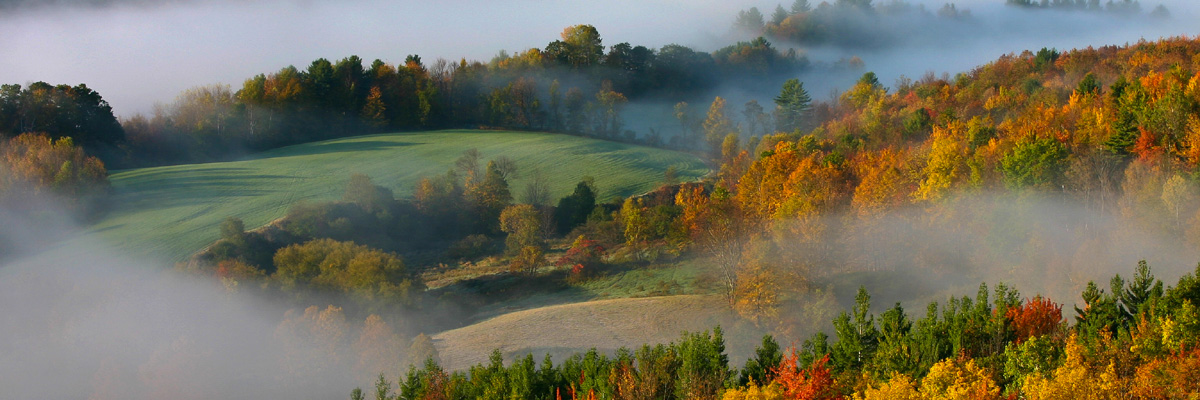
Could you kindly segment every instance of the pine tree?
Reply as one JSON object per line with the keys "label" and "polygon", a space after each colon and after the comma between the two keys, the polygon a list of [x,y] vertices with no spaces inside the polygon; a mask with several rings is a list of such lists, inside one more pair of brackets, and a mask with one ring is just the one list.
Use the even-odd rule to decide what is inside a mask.
{"label": "pine tree", "polygon": [[802,127],[807,121],[808,114],[811,109],[811,103],[812,99],[799,80],[794,78],[786,81],[779,95],[774,100],[777,106],[776,111],[776,130],[780,132],[793,132]]}

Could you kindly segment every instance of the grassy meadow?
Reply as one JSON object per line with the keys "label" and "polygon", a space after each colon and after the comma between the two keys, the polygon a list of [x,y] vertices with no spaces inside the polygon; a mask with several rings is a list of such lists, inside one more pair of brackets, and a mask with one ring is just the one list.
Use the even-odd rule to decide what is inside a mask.
{"label": "grassy meadow", "polygon": [[465,150],[477,148],[485,160],[505,155],[517,162],[519,176],[508,183],[517,200],[536,169],[545,176],[554,199],[567,195],[584,176],[594,177],[601,201],[650,191],[663,181],[663,171],[675,165],[681,180],[693,180],[709,171],[698,157],[679,152],[558,134],[503,131],[452,130],[442,131],[370,135],[303,144],[260,153],[239,161],[181,165],[114,171],[110,177],[113,189],[112,206],[108,214],[88,228],[85,237],[97,239],[131,256],[169,262],[179,261],[218,238],[217,225],[228,216],[242,217],[248,229],[258,227],[284,215],[290,206],[302,201],[325,201],[339,199],[351,173],[361,172],[370,176],[376,184],[391,188],[399,199],[412,195],[414,184],[422,178],[445,173]]}

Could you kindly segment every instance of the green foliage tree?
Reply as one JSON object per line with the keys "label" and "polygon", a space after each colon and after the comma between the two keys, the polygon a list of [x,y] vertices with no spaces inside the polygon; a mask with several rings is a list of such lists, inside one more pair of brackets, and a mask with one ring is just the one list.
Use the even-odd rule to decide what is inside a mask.
{"label": "green foliage tree", "polygon": [[790,8],[791,14],[795,14],[806,13],[810,11],[811,7],[808,0],[795,0]]}
{"label": "green foliage tree", "polygon": [[1079,83],[1074,91],[1078,95],[1099,95],[1100,93],[1101,85],[1099,80],[1093,73],[1089,72],[1084,77]]}
{"label": "green foliage tree", "polygon": [[763,337],[761,345],[755,351],[755,356],[747,360],[741,371],[739,385],[745,385],[752,381],[762,385],[764,385],[774,380],[775,374],[774,369],[779,366],[783,358],[783,354],[778,344],[772,336],[768,334]]}
{"label": "green foliage tree", "polygon": [[1013,189],[1029,188],[1046,189],[1053,189],[1059,186],[1066,170],[1068,153],[1063,145],[1053,138],[1047,138],[1027,137],[1017,143],[1013,150],[1001,159],[1000,166],[1006,185]]}
{"label": "green foliage tree", "polygon": [[875,353],[879,333],[874,322],[874,316],[869,314],[870,296],[864,287],[860,287],[856,296],[856,301],[853,311],[853,319],[845,312],[841,313],[834,321],[834,329],[838,340],[831,346],[831,360],[836,370],[843,371],[852,371],[862,369]]}
{"label": "green foliage tree", "polygon": [[222,239],[237,243],[244,243],[246,240],[246,234],[244,224],[240,218],[232,217],[228,217],[219,225],[220,235]]}
{"label": "green foliage tree", "polygon": [[782,23],[790,16],[788,12],[778,3],[777,6],[774,10],[772,14],[771,20],[771,24],[778,25]]}
{"label": "green foliage tree", "polygon": [[751,7],[750,9],[741,11],[740,10],[735,21],[735,27],[736,27],[744,32],[755,34],[762,32],[765,25],[763,14],[759,11],[757,7]]}
{"label": "green foliage tree", "polygon": [[576,25],[565,28],[561,35],[561,40],[567,47],[567,60],[570,65],[576,68],[588,67],[599,63],[603,56],[603,50],[602,41],[597,29],[591,25]]}
{"label": "green foliage tree", "polygon": [[586,180],[578,182],[573,193],[559,200],[558,204],[554,212],[554,219],[559,234],[566,234],[576,227],[586,222],[596,205],[595,189]]}
{"label": "green foliage tree", "polygon": [[917,373],[919,366],[915,351],[916,347],[911,335],[912,323],[908,318],[902,306],[898,303],[880,315],[878,346],[871,367],[877,371],[876,377],[885,378],[887,372],[897,372],[911,375]]}
{"label": "green foliage tree", "polygon": [[438,352],[431,338],[423,333],[421,333],[413,339],[412,343],[408,350],[407,355],[410,366],[424,365],[429,362],[437,364],[441,362]]}
{"label": "green foliage tree", "polygon": [[686,334],[678,345],[680,362],[675,390],[675,398],[698,399],[715,399],[731,373],[728,366],[728,357],[725,353],[725,346],[722,329],[716,326],[711,333],[707,332]]}
{"label": "green foliage tree", "polygon": [[776,106],[776,131],[788,133],[793,132],[803,127],[811,109],[811,98],[799,80],[794,78],[786,81],[779,95],[774,99]]}
{"label": "green foliage tree", "polygon": [[371,180],[367,175],[360,173],[355,173],[351,175],[346,187],[342,200],[346,202],[354,203],[369,213],[379,213],[388,209],[395,200],[392,193],[389,189],[379,186],[373,184]]}

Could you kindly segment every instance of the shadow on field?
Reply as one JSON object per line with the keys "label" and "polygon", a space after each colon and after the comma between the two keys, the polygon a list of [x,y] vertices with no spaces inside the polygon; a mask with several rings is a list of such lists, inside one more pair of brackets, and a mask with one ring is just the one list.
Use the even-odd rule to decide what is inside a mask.
{"label": "shadow on field", "polygon": [[356,140],[350,141],[321,142],[302,145],[301,147],[286,148],[261,154],[254,158],[259,160],[266,159],[328,154],[358,152],[382,151],[400,147],[412,146],[420,143],[377,140]]}
{"label": "shadow on field", "polygon": [[[464,317],[452,324],[454,328],[464,326],[503,314],[527,309],[585,301],[595,297],[592,293],[578,287],[569,285],[564,281],[566,270],[533,276],[526,276],[504,273],[473,278],[431,291],[429,295],[439,299],[443,305],[454,308],[457,314]],[[501,303],[504,307],[494,307]]]}
{"label": "shadow on field", "polygon": [[164,171],[138,179],[138,184],[124,188],[117,195],[116,201],[122,204],[122,208],[130,209],[171,207],[210,203],[216,200],[226,201],[233,198],[262,196],[274,191],[266,189],[271,181],[294,178],[286,175],[254,174],[244,174],[250,169],[242,168],[205,168],[186,172]]}

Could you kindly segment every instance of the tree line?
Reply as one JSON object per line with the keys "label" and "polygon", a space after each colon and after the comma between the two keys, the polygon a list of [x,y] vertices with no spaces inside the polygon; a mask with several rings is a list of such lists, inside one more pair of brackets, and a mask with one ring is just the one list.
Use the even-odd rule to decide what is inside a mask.
{"label": "tree line", "polygon": [[628,102],[686,100],[716,88],[722,82],[733,80],[771,81],[806,69],[809,61],[791,50],[782,51],[763,40],[738,43],[709,54],[674,44],[655,49],[623,43],[605,47],[598,31],[590,24],[566,27],[557,41],[514,54],[502,51],[488,62],[438,60],[430,64],[412,54],[402,64],[389,64],[377,59],[366,66],[356,55],[335,61],[319,59],[303,69],[291,66],[247,79],[239,89],[218,85],[193,88],[148,116],[134,116],[124,122],[133,154],[158,156],[155,162],[217,156],[229,148],[260,149],[327,138],[382,131],[475,127],[536,130],[580,134],[631,141],[638,140],[638,134],[626,128],[622,110]]}
{"label": "tree line", "polygon": [[1075,309],[1074,323],[1064,317],[1061,305],[1041,296],[1023,298],[1016,289],[1000,284],[991,289],[982,284],[976,296],[951,297],[946,303],[930,302],[923,318],[912,318],[899,302],[878,315],[870,312],[871,294],[860,288],[852,311],[842,311],[833,321],[834,335],[819,333],[799,345],[785,349],[769,334],[741,369],[730,364],[722,329],[685,334],[676,342],[622,349],[611,355],[592,350],[572,355],[556,364],[548,354],[538,365],[530,354],[506,364],[498,349],[489,362],[461,371],[446,371],[432,357],[412,366],[393,383],[381,373],[372,391],[351,390],[350,399],[492,398],[565,399],[997,399],[1005,398],[1144,399],[1180,398],[1195,393],[1200,363],[1200,323],[1194,307],[1200,299],[1200,267],[1168,288],[1155,278],[1143,261],[1128,282],[1119,275],[1112,277],[1110,293],[1089,282],[1085,307]]}

